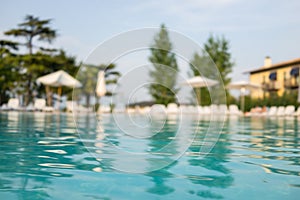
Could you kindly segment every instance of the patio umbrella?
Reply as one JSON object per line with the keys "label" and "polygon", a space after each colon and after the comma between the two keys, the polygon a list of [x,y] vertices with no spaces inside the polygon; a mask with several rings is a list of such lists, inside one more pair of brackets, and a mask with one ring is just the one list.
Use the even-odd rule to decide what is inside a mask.
{"label": "patio umbrella", "polygon": [[[218,81],[214,80],[201,76],[195,76],[195,77],[188,79],[185,83],[184,81],[184,85],[189,85],[193,87],[194,88],[198,88],[209,87],[214,86],[218,84]],[[201,98],[201,91],[199,91],[198,95],[199,100],[200,101]],[[200,102],[199,101],[199,104],[200,104]]]}
{"label": "patio umbrella", "polygon": [[240,90],[241,100],[241,107],[243,112],[244,112],[245,96],[245,94],[246,90],[250,91],[259,89],[262,87],[258,84],[253,83],[246,81],[238,81],[236,82],[231,83],[226,87],[229,89],[231,89]]}
{"label": "patio umbrella", "polygon": [[82,86],[82,84],[77,80],[64,71],[63,70],[59,70],[59,71],[43,76],[39,78],[38,78],[36,82],[39,83],[43,84],[46,86],[46,90],[49,90],[49,86],[58,88],[58,96],[60,97],[62,93],[62,86],[77,88]]}
{"label": "patio umbrella", "polygon": [[103,71],[99,71],[98,74],[97,84],[96,89],[96,93],[98,97],[101,97],[105,95],[106,93],[105,75],[105,72]]}
{"label": "patio umbrella", "polygon": [[208,87],[213,86],[218,84],[218,81],[214,80],[201,76],[196,76],[194,77],[189,79],[184,83],[187,85],[189,85],[193,87],[193,88],[197,88]]}

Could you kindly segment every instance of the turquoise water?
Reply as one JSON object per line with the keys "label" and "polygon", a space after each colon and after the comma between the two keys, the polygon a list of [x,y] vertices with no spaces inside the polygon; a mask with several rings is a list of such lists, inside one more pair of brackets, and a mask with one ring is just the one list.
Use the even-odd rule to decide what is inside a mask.
{"label": "turquoise water", "polygon": [[[23,113],[9,112],[0,114],[0,199],[125,199],[266,199],[299,199],[300,193],[300,137],[298,127],[300,119],[294,118],[227,118],[219,135],[213,132],[207,133],[209,125],[209,119],[200,119],[200,123],[192,117],[186,117],[178,123],[178,119],[168,119],[164,124],[161,120],[151,121],[152,125],[148,127],[149,119],[141,116],[132,116],[133,125],[125,115],[119,115],[117,119],[110,115],[101,116],[98,123],[95,115],[83,115],[76,118],[79,134],[76,130],[72,114]],[[200,152],[205,136],[212,145],[212,149],[204,157]],[[176,134],[180,128],[182,134]],[[150,135],[155,132],[159,134]]]}

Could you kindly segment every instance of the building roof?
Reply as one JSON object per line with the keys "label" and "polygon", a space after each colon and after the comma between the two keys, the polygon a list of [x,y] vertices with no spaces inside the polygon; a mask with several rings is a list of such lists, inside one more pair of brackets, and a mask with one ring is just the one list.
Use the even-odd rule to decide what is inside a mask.
{"label": "building roof", "polygon": [[275,70],[279,68],[281,68],[293,65],[300,64],[300,58],[296,58],[298,59],[295,59],[287,61],[274,64],[269,67],[265,67],[263,66],[257,69],[252,70],[244,72],[244,73],[248,73],[253,74],[266,71]]}

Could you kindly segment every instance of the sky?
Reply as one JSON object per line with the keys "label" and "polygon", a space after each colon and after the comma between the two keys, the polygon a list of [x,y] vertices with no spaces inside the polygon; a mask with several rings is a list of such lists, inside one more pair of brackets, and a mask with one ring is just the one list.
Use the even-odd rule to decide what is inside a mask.
{"label": "sky", "polygon": [[38,0],[19,1],[13,0],[1,0],[0,15],[0,38],[5,39],[3,32],[15,27],[19,23],[23,21],[24,16],[31,14],[44,19],[53,18],[52,27],[58,31],[58,37],[52,45],[65,49],[69,55],[77,56],[77,61],[85,60],[98,45],[118,34],[131,30],[149,27],[158,27],[163,23],[170,29],[180,33],[188,37],[202,47],[210,34],[217,36],[224,36],[230,43],[230,50],[235,65],[230,75],[234,81],[249,78],[242,72],[262,66],[265,56],[270,56],[273,63],[284,61],[300,57],[300,11],[300,1],[294,0],[284,1],[250,0],[194,0],[180,1],[176,0],[126,1],[102,1],[94,0],[84,1],[80,0],[64,1],[54,0],[50,1]]}

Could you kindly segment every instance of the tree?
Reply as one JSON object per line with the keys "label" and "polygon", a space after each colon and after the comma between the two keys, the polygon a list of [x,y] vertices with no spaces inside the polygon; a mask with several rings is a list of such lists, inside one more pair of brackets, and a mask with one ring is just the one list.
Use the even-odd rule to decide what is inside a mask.
{"label": "tree", "polygon": [[[106,85],[110,85],[115,84],[117,83],[118,79],[121,75],[121,73],[115,70],[116,66],[116,65],[112,63],[108,65],[102,64],[98,65],[94,65],[88,64],[82,65],[82,70],[79,74],[78,78],[80,82],[81,82],[83,86],[81,90],[79,91],[82,91],[86,98],[86,104],[88,108],[90,105],[90,100],[91,96],[95,95],[95,91],[98,77],[97,76],[99,71],[102,70],[105,72]],[[107,91],[105,95],[106,96],[110,96],[114,95],[111,91]]]}
{"label": "tree", "polygon": [[[218,70],[225,86],[232,80],[228,76],[232,71],[233,63],[231,58],[231,54],[229,51],[229,43],[223,36],[222,38],[218,37],[214,37],[210,35],[206,43],[204,44],[204,48],[200,55],[196,52],[190,62],[190,69],[189,76],[203,76],[215,80],[219,80],[219,75],[217,72],[216,74],[215,65]],[[195,88],[193,92],[196,94],[198,104],[208,105],[211,104],[212,98],[208,88]],[[217,86],[213,88],[214,94],[214,99],[222,99],[224,92],[221,92],[225,89],[221,86]],[[226,90],[227,101],[233,99]],[[222,104],[222,100],[220,100]]]}
{"label": "tree", "polygon": [[25,44],[29,51],[29,54],[32,55],[33,51],[33,47],[37,47],[33,45],[34,39],[36,38],[40,41],[45,41],[49,43],[51,43],[53,39],[55,39],[56,35],[56,31],[52,29],[48,26],[50,24],[51,20],[49,19],[45,20],[41,20],[37,17],[35,17],[31,15],[27,15],[24,20],[26,20],[25,21],[17,26],[20,28],[12,29],[10,30],[5,32],[6,35],[11,35],[17,37],[22,37],[26,40]]}
{"label": "tree", "polygon": [[[104,71],[105,72],[105,76],[106,82],[105,80],[106,85],[112,85],[117,84],[118,79],[121,75],[121,73],[115,70],[116,66],[116,65],[112,63],[108,65],[102,64],[99,66],[99,69]],[[113,92],[108,90],[106,93],[106,96],[111,96],[115,94]]]}
{"label": "tree", "polygon": [[210,35],[207,41],[204,45],[204,49],[209,55],[215,64],[217,66],[225,86],[229,83],[230,83],[231,79],[227,76],[232,72],[233,65],[234,67],[234,62],[232,61],[231,54],[229,51],[229,41],[227,40],[223,37],[222,38],[218,37],[213,37],[213,35]]}
{"label": "tree", "polygon": [[176,85],[178,68],[175,56],[175,54],[171,52],[172,50],[172,45],[169,38],[168,33],[164,25],[161,25],[160,32],[156,35],[154,39],[154,43],[151,47],[151,55],[148,60],[153,64],[154,69],[150,71],[150,75],[152,83],[149,87],[149,91],[155,102],[155,103],[167,105],[167,104],[172,102],[176,102],[176,94],[179,90],[174,86]]}
{"label": "tree", "polygon": [[[227,84],[231,82],[231,78],[227,76],[232,72],[232,69],[234,65],[234,62],[232,61],[231,54],[229,51],[229,41],[227,40],[223,37],[215,37],[212,35],[210,35],[207,41],[204,45],[204,49],[205,51],[203,54],[207,53],[217,67],[220,73],[222,79],[225,86],[225,93],[227,98],[227,102],[229,102],[232,98],[226,88]],[[218,88],[219,90],[223,90],[223,88]]]}
{"label": "tree", "polygon": [[0,40],[0,58],[3,59],[5,55],[12,55],[14,54],[10,51],[13,50],[18,50],[18,47],[19,43],[7,40]]}
{"label": "tree", "polygon": [[[56,31],[52,29],[48,26],[52,20],[49,19],[45,20],[41,20],[37,17],[31,15],[27,15],[24,20],[24,22],[18,25],[18,28],[9,30],[4,33],[7,35],[11,35],[16,37],[20,37],[25,39],[25,45],[28,49],[28,53],[20,57],[20,69],[23,73],[21,78],[26,82],[24,85],[24,92],[26,93],[25,100],[25,105],[27,105],[33,97],[33,91],[35,86],[34,81],[37,77],[33,75],[39,75],[33,72],[37,70],[42,71],[42,65],[37,65],[34,61],[38,59],[41,55],[34,54],[33,49],[39,46],[34,45],[35,39],[46,42],[51,43],[56,36]],[[40,51],[46,50],[42,47],[38,47]]]}
{"label": "tree", "polygon": [[[198,76],[204,76],[208,78],[215,79],[216,79],[216,77],[212,69],[213,65],[212,67],[213,64],[209,57],[205,54],[200,56],[198,53],[194,53],[194,55],[191,61],[190,62],[190,68],[191,70],[189,74],[191,77]],[[200,105],[209,105],[211,102],[211,100],[209,92],[207,88],[205,87],[201,88],[193,88],[193,94],[197,95],[196,96],[197,104]]]}
{"label": "tree", "polygon": [[14,88],[15,80],[16,82],[18,76],[16,67],[14,66],[17,66],[16,59],[16,55],[11,51],[14,50],[18,50],[18,43],[6,40],[0,40],[0,105],[8,100],[9,96],[9,91],[10,91]]}
{"label": "tree", "polygon": [[[34,75],[35,79],[41,76],[57,71],[62,69],[68,73],[72,76],[75,76],[79,68],[79,67],[76,63],[76,58],[72,56],[68,56],[65,51],[61,50],[59,50],[59,51],[55,53],[47,54],[40,52],[36,52],[34,62],[36,66],[39,66],[32,72]],[[37,94],[44,94],[45,90],[45,86],[44,85],[36,86],[36,84],[34,84],[34,91],[37,91]],[[63,90],[64,94],[67,94],[69,99],[71,98],[72,94],[72,88],[66,87],[64,87]],[[47,91],[51,93],[53,92],[49,91]],[[52,89],[54,88],[50,88],[50,90]]]}

